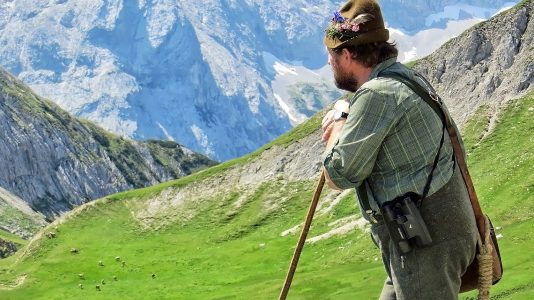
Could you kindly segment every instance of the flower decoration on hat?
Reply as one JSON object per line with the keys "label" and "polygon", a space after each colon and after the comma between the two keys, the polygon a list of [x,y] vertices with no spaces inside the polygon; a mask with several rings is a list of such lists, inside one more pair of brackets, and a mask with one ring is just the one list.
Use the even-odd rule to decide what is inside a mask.
{"label": "flower decoration on hat", "polygon": [[336,38],[340,40],[346,40],[354,37],[358,35],[361,29],[362,24],[372,19],[372,16],[369,14],[361,14],[352,19],[344,18],[340,13],[336,11],[333,18],[332,17],[331,23],[326,30],[326,36],[332,38]]}

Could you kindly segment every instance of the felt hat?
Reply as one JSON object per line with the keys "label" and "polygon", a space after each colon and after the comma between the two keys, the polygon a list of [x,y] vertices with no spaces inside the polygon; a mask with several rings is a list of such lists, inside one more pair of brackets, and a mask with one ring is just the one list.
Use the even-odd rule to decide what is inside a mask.
{"label": "felt hat", "polygon": [[343,46],[353,45],[353,46],[375,42],[386,41],[389,39],[389,31],[385,28],[381,10],[376,0],[350,0],[341,7],[339,12],[335,12],[331,22],[325,31],[324,44],[331,49]]}

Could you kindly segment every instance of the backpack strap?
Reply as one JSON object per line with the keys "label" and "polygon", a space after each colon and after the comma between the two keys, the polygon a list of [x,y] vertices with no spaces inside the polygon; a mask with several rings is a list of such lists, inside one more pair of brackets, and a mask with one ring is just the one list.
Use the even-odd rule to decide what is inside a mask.
{"label": "backpack strap", "polygon": [[[445,112],[442,106],[442,102],[438,95],[432,90],[426,90],[418,83],[399,74],[390,72],[383,72],[378,76],[395,79],[403,83],[411,89],[423,99],[440,117],[449,135],[453,149],[454,155],[468,192],[475,217],[479,233],[481,237],[485,236],[486,228],[486,224],[484,215],[482,212],[474,186],[469,172],[467,166],[464,154],[459,140],[459,136],[455,127],[451,122],[448,116]],[[430,85],[421,75],[417,74],[429,87]]]}

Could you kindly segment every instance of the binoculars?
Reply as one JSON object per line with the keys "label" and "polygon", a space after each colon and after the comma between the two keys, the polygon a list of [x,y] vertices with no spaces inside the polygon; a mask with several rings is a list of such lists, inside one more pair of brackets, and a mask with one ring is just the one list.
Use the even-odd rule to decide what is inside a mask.
{"label": "binoculars", "polygon": [[405,254],[410,252],[414,246],[423,247],[433,243],[426,225],[415,202],[420,199],[420,196],[414,193],[409,193],[382,204],[381,212],[392,240],[400,253]]}

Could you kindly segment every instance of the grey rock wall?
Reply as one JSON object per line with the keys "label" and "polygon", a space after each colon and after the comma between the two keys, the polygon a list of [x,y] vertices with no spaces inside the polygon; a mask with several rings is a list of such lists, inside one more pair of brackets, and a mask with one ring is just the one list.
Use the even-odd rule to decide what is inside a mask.
{"label": "grey rock wall", "polygon": [[115,136],[87,121],[81,121],[73,117],[51,102],[38,97],[18,80],[3,70],[0,70],[0,186],[27,202],[32,209],[43,214],[50,220],[80,204],[120,191],[147,186],[186,175],[197,169],[214,164],[214,162],[173,142],[137,142]]}
{"label": "grey rock wall", "polygon": [[460,123],[464,123],[476,110],[480,105],[487,104],[496,112],[502,104],[511,99],[519,97],[531,89],[534,82],[534,21],[532,17],[533,1],[529,0],[524,2],[520,5],[470,29],[458,37],[453,39],[429,56],[418,61],[414,68],[428,78],[448,105],[452,115]]}

